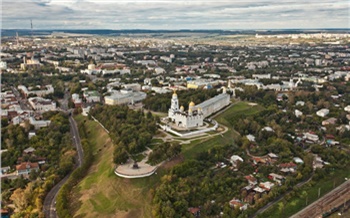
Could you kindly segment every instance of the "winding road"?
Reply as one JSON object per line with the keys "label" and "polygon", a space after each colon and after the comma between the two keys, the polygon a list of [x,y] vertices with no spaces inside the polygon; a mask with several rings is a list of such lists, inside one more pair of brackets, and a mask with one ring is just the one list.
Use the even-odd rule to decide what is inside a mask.
{"label": "winding road", "polygon": [[[44,201],[43,210],[46,218],[54,218],[58,217],[56,211],[55,205],[56,203],[56,199],[58,192],[61,187],[66,181],[69,178],[70,174],[67,175],[67,176],[63,178],[60,182],[53,187],[47,195]],[[82,165],[83,155],[83,151],[80,138],[79,133],[76,122],[75,121],[72,117],[73,116],[69,116],[70,127],[70,131],[72,136],[72,139],[77,151],[77,157],[78,159],[76,163],[76,168],[80,167]]]}

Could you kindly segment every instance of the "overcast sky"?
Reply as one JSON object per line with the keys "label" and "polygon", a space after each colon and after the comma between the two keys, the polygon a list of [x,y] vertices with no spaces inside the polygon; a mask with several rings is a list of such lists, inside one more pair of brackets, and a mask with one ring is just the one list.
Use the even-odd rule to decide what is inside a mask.
{"label": "overcast sky", "polygon": [[122,0],[2,0],[2,29],[8,29],[21,28],[30,29],[30,19],[32,19],[34,29],[228,29],[277,29],[300,28],[350,28],[350,0],[296,0],[292,1],[286,0],[193,0],[138,0],[134,1]]}

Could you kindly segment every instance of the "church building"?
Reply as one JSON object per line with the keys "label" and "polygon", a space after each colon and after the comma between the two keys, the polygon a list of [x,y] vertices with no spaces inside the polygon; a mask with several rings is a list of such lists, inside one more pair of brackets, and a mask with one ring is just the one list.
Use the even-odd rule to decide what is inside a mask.
{"label": "church building", "polygon": [[176,92],[174,92],[172,96],[171,102],[171,106],[168,113],[168,117],[170,118],[173,123],[174,121],[176,125],[180,127],[187,128],[191,128],[196,127],[203,126],[204,115],[203,114],[201,109],[200,108],[196,109],[195,106],[194,102],[190,102],[188,111],[184,111],[184,107],[182,105],[179,109],[179,103],[178,98]]}
{"label": "church building", "polygon": [[224,86],[222,93],[212,98],[207,100],[196,106],[194,102],[190,102],[188,111],[184,111],[184,107],[182,105],[179,109],[179,101],[176,92],[173,93],[171,101],[171,106],[168,112],[168,116],[177,126],[185,128],[193,128],[203,126],[204,123],[203,120],[210,115],[220,110],[230,104],[230,95],[226,93],[226,89]]}

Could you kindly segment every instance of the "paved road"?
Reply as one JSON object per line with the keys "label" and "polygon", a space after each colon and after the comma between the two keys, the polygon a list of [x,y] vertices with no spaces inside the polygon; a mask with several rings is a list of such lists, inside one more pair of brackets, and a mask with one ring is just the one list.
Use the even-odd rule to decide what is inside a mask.
{"label": "paved road", "polygon": [[[61,187],[66,181],[69,178],[70,174],[68,174],[65,178],[60,181],[57,185],[52,188],[45,198],[43,207],[44,213],[46,218],[54,218],[58,217],[55,209],[55,205],[56,199],[58,192]],[[79,132],[75,120],[70,116],[69,115],[69,119],[72,138],[74,144],[77,150],[77,156],[78,158],[76,168],[81,166],[82,165],[83,151],[81,144],[81,139],[80,141]]]}
{"label": "paved road", "polygon": [[14,94],[18,102],[19,103],[22,110],[32,110],[30,106],[28,104],[26,99],[22,99],[21,95],[17,89],[15,87],[11,86],[12,91]]}

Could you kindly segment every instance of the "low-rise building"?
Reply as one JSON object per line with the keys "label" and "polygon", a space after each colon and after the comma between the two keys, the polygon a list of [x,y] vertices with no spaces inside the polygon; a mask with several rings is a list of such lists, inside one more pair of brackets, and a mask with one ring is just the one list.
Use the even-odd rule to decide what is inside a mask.
{"label": "low-rise building", "polygon": [[29,98],[28,101],[32,108],[37,111],[39,112],[43,112],[56,110],[56,103],[49,99],[45,99],[41,97],[31,97],[33,98]]}
{"label": "low-rise building", "polygon": [[111,94],[110,96],[105,96],[104,99],[105,100],[105,104],[110,105],[132,104],[136,103],[141,101],[147,97],[147,94],[143,92],[138,92],[130,90],[124,90],[116,91],[114,90]]}
{"label": "low-rise building", "polygon": [[35,95],[39,97],[53,93],[54,93],[54,89],[52,85],[46,85],[45,88],[41,86],[39,90],[35,90],[28,88],[27,87],[23,85],[19,85],[17,88],[25,94],[25,96],[31,95],[29,94]]}
{"label": "low-rise building", "polygon": [[97,91],[93,90],[94,91],[86,91],[88,90],[84,91],[83,95],[87,103],[93,103],[100,102],[101,100],[100,95]]}
{"label": "low-rise building", "polygon": [[36,130],[41,128],[49,126],[51,122],[50,120],[36,120],[32,117],[29,118],[29,123],[34,126],[34,127]]}
{"label": "low-rise building", "polygon": [[316,112],[317,116],[324,117],[328,115],[329,113],[329,109],[323,108],[325,109],[322,109]]}
{"label": "low-rise building", "polygon": [[242,211],[247,209],[248,205],[241,202],[239,199],[233,198],[229,203],[230,207],[237,208],[238,208]]}
{"label": "low-rise building", "polygon": [[337,121],[337,119],[333,117],[327,119],[323,121],[322,120],[322,124],[323,126],[328,125],[335,125]]}
{"label": "low-rise building", "polygon": [[18,165],[16,165],[16,175],[21,176],[19,175],[28,176],[31,171],[36,170],[34,171],[39,171],[39,165],[38,163],[24,162]]}
{"label": "low-rise building", "polygon": [[76,107],[81,107],[82,105],[82,100],[79,95],[79,94],[74,93],[73,95],[72,93],[72,102],[73,102],[75,107],[78,108]]}

